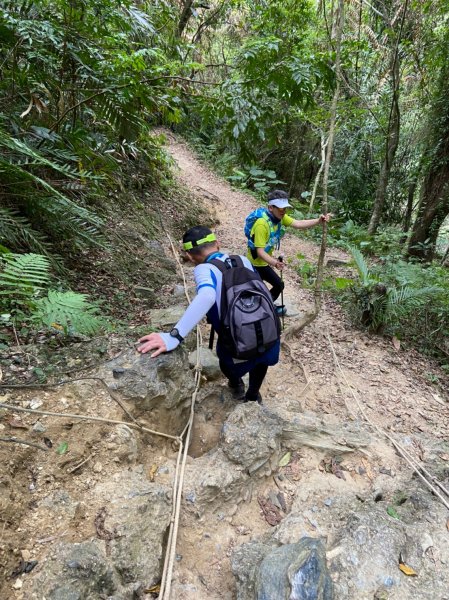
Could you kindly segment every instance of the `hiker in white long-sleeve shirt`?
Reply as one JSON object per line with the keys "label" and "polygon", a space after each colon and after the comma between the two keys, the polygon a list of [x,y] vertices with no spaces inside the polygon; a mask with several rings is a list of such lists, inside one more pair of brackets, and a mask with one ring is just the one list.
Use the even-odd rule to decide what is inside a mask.
{"label": "hiker in white long-sleeve shirt", "polygon": [[[220,264],[218,268],[213,262],[220,261],[228,267],[231,259],[234,267],[238,258],[239,266],[245,267],[240,273],[247,272],[250,279],[257,280],[256,287],[259,283],[264,288],[263,284],[246,257],[231,257],[219,251],[219,245],[214,233],[207,227],[197,226],[188,230],[183,237],[183,245],[189,260],[195,264],[194,274],[197,290],[197,294],[179,321],[169,333],[161,332],[140,337],[138,351],[145,353],[153,350],[151,357],[156,357],[162,353],[174,350],[206,314],[214,329],[219,334],[216,348],[221,370],[228,379],[228,384],[236,397],[242,398],[244,393],[244,385],[242,377],[249,372],[249,385],[243,400],[261,402],[260,388],[267,372],[268,366],[275,365],[279,359],[280,340],[278,332],[269,348],[265,349],[263,345],[257,356],[244,360],[233,357],[225,340],[221,318],[221,307],[223,272],[227,270]],[[254,325],[258,327],[257,334],[260,336],[262,320],[265,327],[266,320],[262,319]],[[268,295],[270,304],[272,298]]]}

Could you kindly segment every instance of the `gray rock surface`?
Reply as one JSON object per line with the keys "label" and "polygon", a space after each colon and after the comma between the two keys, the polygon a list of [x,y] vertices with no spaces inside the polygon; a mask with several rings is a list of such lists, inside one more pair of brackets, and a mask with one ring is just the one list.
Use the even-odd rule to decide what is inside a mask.
{"label": "gray rock surface", "polygon": [[107,484],[100,485],[97,491],[99,497],[111,499],[106,507],[105,529],[111,533],[110,548],[110,558],[115,568],[120,574],[123,584],[139,583],[144,586],[157,584],[162,567],[164,537],[170,522],[171,512],[171,488],[150,482],[137,469],[130,472],[124,471]]}
{"label": "gray rock surface", "polygon": [[196,459],[186,466],[183,495],[185,509],[200,516],[206,510],[222,507],[229,502],[242,500],[245,494],[245,490],[249,477],[245,469],[230,462],[221,449],[217,449]]}
{"label": "gray rock surface", "polygon": [[[222,376],[222,374],[219,365],[219,361],[215,353],[208,348],[200,347],[200,360],[202,367],[202,373],[208,381],[216,380]],[[198,353],[196,349],[189,354],[189,363],[192,368],[196,367]]]}
{"label": "gray rock surface", "polygon": [[194,387],[194,376],[188,365],[187,350],[181,346],[174,351],[152,359],[148,353],[143,355],[132,349],[126,350],[117,358],[106,363],[99,375],[104,378],[111,389],[121,394],[123,398],[134,401],[139,409],[151,411],[151,421],[158,424],[159,430],[172,434],[178,434],[185,424],[185,417],[190,406],[191,397]]}
{"label": "gray rock surface", "polygon": [[282,444],[289,449],[295,449],[301,446],[306,446],[317,449],[330,451],[337,454],[351,452],[358,448],[368,446],[370,442],[370,437],[366,431],[355,425],[350,423],[331,425],[326,423],[316,415],[310,413],[298,416],[288,420],[284,419],[281,420],[282,428]]}
{"label": "gray rock surface", "polygon": [[[335,544],[340,551],[331,564],[331,570],[335,575],[335,593],[338,598],[368,600],[381,593],[389,600],[407,600],[413,598],[421,600],[442,600],[448,597],[449,583],[449,576],[445,567],[438,568],[439,576],[435,578],[435,564],[449,565],[449,548],[445,526],[447,511],[441,506],[439,517],[425,509],[415,509],[411,501],[396,508],[399,519],[389,516],[387,512],[388,504],[383,502],[365,504],[356,511],[350,512]],[[418,574],[415,578],[402,573],[399,568],[400,558]]]}
{"label": "gray rock surface", "polygon": [[25,597],[34,600],[96,600],[100,598],[114,598],[122,600],[131,600],[145,588],[158,582],[161,574],[163,557],[163,546],[171,515],[171,487],[150,482],[145,478],[141,466],[130,471],[126,470],[117,473],[105,483],[97,485],[93,493],[103,505],[98,504],[95,520],[95,529],[99,538],[74,544],[58,542],[36,572],[36,576],[25,582]]}
{"label": "gray rock surface", "polygon": [[265,557],[256,573],[256,582],[255,587],[257,600],[271,600],[275,598],[279,600],[333,600],[332,584],[327,567],[324,546],[320,540],[305,537],[295,544],[289,544],[273,550]]}
{"label": "gray rock surface", "polygon": [[237,595],[236,600],[254,600],[255,594],[256,573],[264,557],[275,547],[261,541],[254,540],[235,549],[231,557],[231,564],[232,572],[236,580],[237,586]]}
{"label": "gray rock surface", "polygon": [[254,402],[239,404],[224,422],[221,434],[221,446],[225,455],[233,462],[246,468],[251,473],[268,463],[274,468],[280,453],[280,442],[282,430],[279,420],[276,416]]}
{"label": "gray rock surface", "polygon": [[207,509],[230,502],[237,503],[248,499],[251,495],[251,477],[266,477],[276,470],[280,453],[280,444],[281,428],[275,416],[255,402],[237,405],[223,425],[219,446],[215,449],[194,460],[186,469],[184,496],[186,508],[201,514]]}
{"label": "gray rock surface", "polygon": [[50,555],[33,580],[31,589],[26,591],[26,597],[32,600],[80,600],[97,600],[102,597],[107,597],[118,591],[121,587],[118,575],[113,568],[107,558],[103,542],[94,540],[85,542],[67,545],[61,542],[54,546]]}
{"label": "gray rock surface", "polygon": [[182,305],[176,305],[171,307],[151,310],[150,314],[151,322],[151,326],[157,330],[162,330],[167,331],[171,329],[179,320],[182,316],[186,308],[187,301],[186,299],[186,303]]}
{"label": "gray rock surface", "polygon": [[274,542],[253,541],[236,549],[232,555],[231,562],[232,571],[237,581],[237,600],[332,600],[332,582],[327,568],[324,545],[321,540],[305,537],[296,543],[277,547]]}

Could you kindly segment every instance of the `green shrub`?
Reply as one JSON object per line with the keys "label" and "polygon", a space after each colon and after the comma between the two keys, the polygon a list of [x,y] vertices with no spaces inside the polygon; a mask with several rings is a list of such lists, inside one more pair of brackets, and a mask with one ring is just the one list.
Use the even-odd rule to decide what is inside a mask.
{"label": "green shrub", "polygon": [[340,286],[339,295],[354,321],[374,332],[395,336],[405,342],[416,346],[427,353],[438,356],[447,362],[447,350],[446,345],[449,334],[449,285],[446,268],[432,266],[427,268],[391,257],[383,262],[370,266],[358,248],[349,247],[357,272],[357,278],[351,283]]}

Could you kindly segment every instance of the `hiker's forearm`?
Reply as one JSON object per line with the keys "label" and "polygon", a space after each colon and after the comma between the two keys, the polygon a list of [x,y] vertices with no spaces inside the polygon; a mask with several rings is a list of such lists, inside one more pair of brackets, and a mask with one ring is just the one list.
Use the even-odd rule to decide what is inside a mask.
{"label": "hiker's forearm", "polygon": [[271,267],[276,267],[277,262],[278,261],[269,254],[262,248],[257,248],[257,254],[259,259],[263,260],[269,264],[267,265],[273,266]]}
{"label": "hiker's forearm", "polygon": [[200,290],[186,310],[184,314],[175,326],[181,336],[186,337],[190,332],[203,318],[214,304],[216,299],[215,290],[211,287],[205,287]]}
{"label": "hiker's forearm", "polygon": [[295,229],[308,229],[320,224],[321,220],[321,218],[315,218],[317,219],[301,220],[294,220],[292,224],[290,225]]}

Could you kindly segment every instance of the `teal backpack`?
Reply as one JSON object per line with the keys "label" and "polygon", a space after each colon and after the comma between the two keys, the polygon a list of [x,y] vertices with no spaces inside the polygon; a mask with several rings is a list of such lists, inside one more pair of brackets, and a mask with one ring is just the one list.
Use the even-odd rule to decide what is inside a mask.
{"label": "teal backpack", "polygon": [[252,251],[255,250],[254,241],[251,235],[251,231],[256,221],[261,218],[266,219],[270,229],[270,236],[266,247],[264,248],[267,253],[272,248],[279,250],[280,246],[280,241],[285,232],[285,227],[281,225],[276,227],[270,217],[267,209],[263,207],[259,207],[250,213],[245,219],[244,232],[248,242],[248,246]]}

